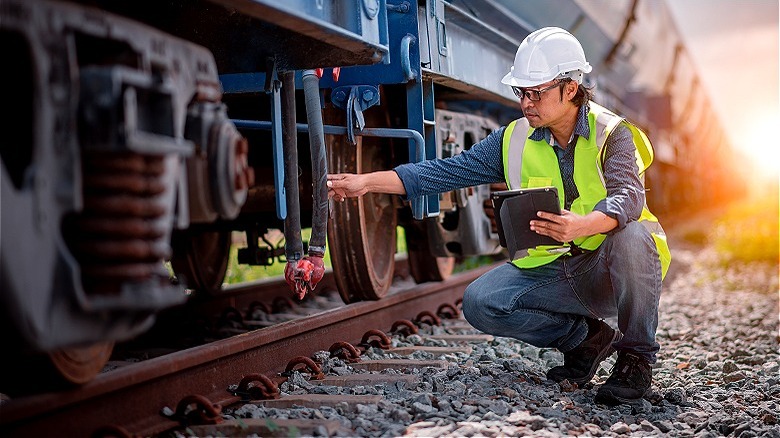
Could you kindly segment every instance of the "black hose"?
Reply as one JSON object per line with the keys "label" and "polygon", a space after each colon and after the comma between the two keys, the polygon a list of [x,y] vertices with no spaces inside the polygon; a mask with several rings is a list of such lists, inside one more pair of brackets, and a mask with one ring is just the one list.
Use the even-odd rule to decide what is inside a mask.
{"label": "black hose", "polygon": [[299,194],[299,180],[297,142],[295,90],[294,71],[281,72],[282,83],[281,96],[282,124],[282,131],[285,173],[284,178],[284,185],[286,196],[287,215],[284,222],[285,248],[285,254],[288,262],[303,259],[303,247],[301,235]]}
{"label": "black hose", "polygon": [[319,79],[313,70],[305,70],[303,74],[303,84],[309,131],[310,148],[312,167],[313,196],[312,232],[309,244],[309,255],[323,256],[325,251],[328,209],[327,168],[323,122],[320,102],[319,87]]}

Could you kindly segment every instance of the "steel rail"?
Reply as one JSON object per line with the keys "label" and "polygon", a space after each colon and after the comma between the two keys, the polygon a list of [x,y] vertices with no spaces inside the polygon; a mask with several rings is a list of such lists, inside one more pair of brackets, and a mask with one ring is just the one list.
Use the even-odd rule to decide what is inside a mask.
{"label": "steel rail", "polygon": [[370,329],[388,330],[398,319],[411,319],[424,310],[435,312],[442,303],[453,304],[462,294],[469,283],[496,265],[492,265],[457,274],[444,282],[426,283],[389,295],[378,301],[355,303],[298,320],[290,321],[201,346],[163,356],[103,374],[83,387],[67,391],[14,399],[0,407],[0,436],[89,436],[105,425],[117,425],[134,434],[145,436],[158,434],[179,425],[159,413],[166,407],[175,410],[179,401],[192,394],[205,396],[213,403],[233,402],[236,398],[227,392],[228,387],[239,383],[244,376],[255,372],[271,376],[284,370],[289,360],[297,356],[309,356],[316,351],[325,350],[338,341],[356,342]]}
{"label": "steel rail", "polygon": [[[195,309],[211,309],[210,314],[215,309],[231,307],[239,309],[248,307],[255,301],[271,301],[278,297],[292,297],[288,284],[281,287],[278,279],[262,279],[224,287],[219,293],[211,297],[206,301],[196,304],[191,303]],[[337,289],[336,279],[331,268],[326,268],[324,277],[318,284],[315,291],[315,295],[323,291]],[[407,255],[396,255],[395,260],[394,277],[410,278]]]}

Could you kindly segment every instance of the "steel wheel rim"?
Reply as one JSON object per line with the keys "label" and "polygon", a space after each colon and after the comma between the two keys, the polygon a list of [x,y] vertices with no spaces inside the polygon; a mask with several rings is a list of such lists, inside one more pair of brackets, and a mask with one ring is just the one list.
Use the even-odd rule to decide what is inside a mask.
{"label": "steel wheel rim", "polygon": [[204,231],[195,233],[187,232],[173,238],[173,255],[171,263],[175,273],[184,277],[188,286],[193,289],[214,293],[220,291],[226,275],[232,234],[228,231]]}
{"label": "steel wheel rim", "polygon": [[103,342],[85,347],[80,347],[68,348],[47,353],[56,374],[68,383],[79,385],[84,384],[92,380],[103,368],[108,361],[113,350],[114,342]]}
{"label": "steel wheel rim", "polygon": [[[392,281],[395,263],[397,216],[390,194],[367,194],[358,198],[336,203],[333,210],[333,219],[329,221],[328,238],[333,266],[340,295],[346,303],[364,300],[376,300],[386,295]],[[385,161],[383,155],[383,146],[376,144],[381,142],[358,137],[358,144],[354,146],[346,143],[345,139],[333,136],[329,142],[330,170],[333,173],[345,172],[364,173],[385,168]]]}

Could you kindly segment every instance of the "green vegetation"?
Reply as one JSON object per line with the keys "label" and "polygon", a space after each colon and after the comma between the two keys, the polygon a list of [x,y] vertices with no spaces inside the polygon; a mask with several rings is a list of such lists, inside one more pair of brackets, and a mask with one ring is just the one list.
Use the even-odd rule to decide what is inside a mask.
{"label": "green vegetation", "polygon": [[[228,266],[225,280],[225,284],[234,284],[284,275],[285,264],[277,260],[272,266],[251,266],[238,264],[237,259],[238,249],[247,245],[243,242],[244,234],[236,232],[233,236],[233,244],[230,251]],[[458,261],[455,266],[454,271],[456,273],[465,271],[493,263],[501,256],[471,256]],[[397,229],[397,254],[407,254],[405,231],[400,225]],[[277,233],[277,237],[268,239],[272,243],[283,248],[284,242],[281,233]],[[302,230],[302,238],[304,242],[309,240],[311,233],[311,228]],[[326,268],[332,267],[329,253],[327,251],[324,260]]]}
{"label": "green vegetation", "polygon": [[[244,235],[241,233],[234,233],[234,237],[233,244],[230,251],[228,266],[225,281],[226,284],[233,284],[284,275],[285,264],[277,260],[272,266],[253,266],[238,264],[237,259],[238,248],[247,246],[243,243],[236,243],[242,241]],[[406,246],[405,233],[403,227],[397,227],[397,253],[406,253]],[[305,243],[311,238],[311,228],[302,229],[302,238]],[[326,268],[332,268],[329,252],[326,252],[324,259]],[[273,244],[283,247],[284,243],[281,237],[274,240],[270,240]]]}
{"label": "green vegetation", "polygon": [[493,264],[506,257],[503,253],[498,255],[486,255],[465,257],[456,264],[452,273],[458,273],[463,272],[484,266]]}
{"label": "green vegetation", "polygon": [[778,263],[780,250],[780,243],[778,237],[779,224],[778,217],[778,197],[776,191],[759,198],[741,201],[729,207],[725,214],[716,221],[710,235],[723,263],[738,262],[759,262]]}
{"label": "green vegetation", "polygon": [[[237,260],[238,249],[247,246],[243,242],[244,234],[239,232],[234,232],[233,237],[233,245],[231,246],[226,276],[224,282],[227,284],[233,284],[257,280],[270,277],[283,276],[286,263],[281,262],[277,259],[271,266],[255,266],[239,264]],[[279,232],[277,237],[269,237],[269,241],[275,245],[282,248],[284,247],[283,235]],[[308,242],[311,236],[311,228],[302,229],[301,235],[304,242]],[[326,268],[332,267],[329,254],[326,250],[324,261]]]}
{"label": "green vegetation", "polygon": [[396,253],[401,254],[406,254],[407,252],[406,240],[405,233],[405,229],[399,226],[396,228],[397,238],[397,246]]}
{"label": "green vegetation", "polygon": [[283,275],[285,266],[285,263],[276,262],[270,266],[255,266],[240,264],[237,261],[238,246],[234,244],[230,250],[228,266],[224,282],[227,284],[233,284],[245,282],[271,277]]}

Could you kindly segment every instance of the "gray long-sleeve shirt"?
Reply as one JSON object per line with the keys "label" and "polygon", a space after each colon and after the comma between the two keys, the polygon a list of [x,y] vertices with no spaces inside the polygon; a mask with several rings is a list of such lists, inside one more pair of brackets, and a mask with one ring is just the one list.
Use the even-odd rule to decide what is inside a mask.
{"label": "gray long-sleeve shirt", "polygon": [[[454,157],[400,165],[394,169],[404,184],[408,200],[420,196],[445,192],[459,188],[505,181],[502,157],[502,138],[505,127],[490,133],[486,138]],[[639,177],[635,157],[635,147],[630,130],[620,124],[607,139],[605,147],[604,176],[607,196],[593,208],[619,221],[616,230],[622,229],[627,222],[638,220],[645,202],[644,187]],[[565,208],[568,209],[579,194],[573,179],[574,153],[578,137],[590,138],[590,130],[587,116],[590,108],[586,105],[580,108],[572,139],[566,148],[556,145],[548,128],[536,128],[529,138],[533,140],[545,140],[555,149],[564,184]]]}

